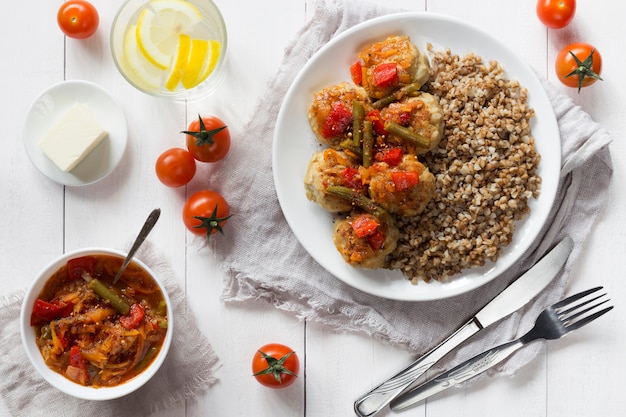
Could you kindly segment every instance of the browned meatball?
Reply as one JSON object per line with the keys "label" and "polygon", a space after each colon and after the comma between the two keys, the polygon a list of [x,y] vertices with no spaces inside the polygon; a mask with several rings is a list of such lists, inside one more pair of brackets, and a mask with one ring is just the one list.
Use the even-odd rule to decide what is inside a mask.
{"label": "browned meatball", "polygon": [[398,102],[394,102],[381,110],[381,118],[384,120],[390,120],[409,128],[418,134],[430,140],[427,148],[414,146],[398,136],[392,135],[388,135],[385,141],[389,146],[401,146],[407,153],[414,154],[422,154],[434,150],[439,144],[443,136],[444,122],[443,111],[437,99],[429,93],[420,93],[418,96],[405,98]]}
{"label": "browned meatball", "polygon": [[[430,74],[430,65],[427,56],[418,49],[410,40],[409,36],[390,36],[383,41],[370,44],[361,51],[358,56],[362,61],[362,65],[365,70],[364,75],[363,86],[371,97],[378,99],[388,96],[394,91],[402,86],[416,82],[423,85],[427,82]],[[375,74],[379,65],[395,63],[397,72],[397,82],[390,85],[377,85]]]}
{"label": "browned meatball", "polygon": [[351,188],[365,188],[361,181],[357,163],[345,153],[328,148],[323,151],[315,153],[310,161],[304,180],[307,198],[312,201],[317,202],[321,207],[330,212],[336,213],[349,212],[353,208],[350,201],[327,193],[326,190],[328,186],[347,186]]}
{"label": "browned meatball", "polygon": [[344,219],[338,219],[335,223],[333,238],[336,248],[347,263],[355,267],[374,269],[384,267],[386,256],[396,248],[400,233],[390,217],[383,220],[368,213],[355,213]]}
{"label": "browned meatball", "polygon": [[435,176],[413,155],[404,155],[401,164],[391,168],[387,163],[382,162],[374,164],[370,169],[371,177],[369,184],[369,190],[370,198],[389,212],[408,217],[420,214],[435,194]]}
{"label": "browned meatball", "polygon": [[366,91],[363,88],[349,83],[343,82],[338,84],[327,87],[314,94],[313,100],[308,111],[308,115],[311,128],[320,142],[336,149],[340,149],[340,143],[344,140],[348,138],[351,133],[353,100],[363,102],[366,106],[369,101]]}

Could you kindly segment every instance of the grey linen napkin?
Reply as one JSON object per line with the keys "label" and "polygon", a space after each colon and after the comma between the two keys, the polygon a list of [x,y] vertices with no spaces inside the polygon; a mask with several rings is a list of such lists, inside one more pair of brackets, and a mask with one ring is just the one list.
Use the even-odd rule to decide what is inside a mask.
{"label": "grey linen napkin", "polygon": [[[287,46],[279,71],[268,83],[266,91],[244,129],[246,134],[229,154],[230,163],[214,174],[214,182],[227,191],[235,216],[226,227],[226,236],[213,239],[211,246],[224,266],[227,274],[222,299],[231,303],[262,299],[303,319],[319,322],[335,330],[360,332],[416,353],[423,353],[443,339],[541,257],[543,253],[566,235],[571,236],[576,245],[563,271],[531,305],[464,344],[450,361],[475,353],[514,336],[529,327],[541,309],[562,296],[572,267],[604,202],[612,173],[608,133],[598,125],[570,99],[559,93],[546,81],[545,86],[558,118],[561,133],[563,165],[557,198],[546,225],[533,245],[514,266],[497,279],[477,290],[445,300],[430,302],[407,302],[382,299],[349,287],[327,272],[308,255],[289,228],[278,203],[272,177],[271,149],[276,118],[284,96],[299,70],[318,49],[342,31],[370,18],[391,12],[381,7],[361,2],[346,2],[327,0],[317,4],[312,17]],[[511,373],[530,360],[540,350],[540,345],[530,346],[493,372]]]}
{"label": "grey linen napkin", "polygon": [[21,344],[19,325],[19,315],[24,291],[0,298],[0,391],[11,415],[33,417],[42,416],[91,416],[95,417],[146,416],[182,403],[185,399],[191,398],[217,381],[214,375],[218,363],[218,359],[207,339],[200,331],[195,318],[185,301],[184,294],[177,282],[173,271],[161,255],[146,241],[136,256],[161,277],[172,302],[174,315],[174,338],[167,357],[160,369],[150,381],[130,395],[117,399],[105,401],[85,401],[67,395],[49,385],[35,370],[29,361]]}

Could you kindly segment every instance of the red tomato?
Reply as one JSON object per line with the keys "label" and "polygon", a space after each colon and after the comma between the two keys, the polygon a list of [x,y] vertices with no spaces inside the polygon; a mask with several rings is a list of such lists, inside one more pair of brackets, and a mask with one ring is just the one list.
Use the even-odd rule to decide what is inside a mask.
{"label": "red tomato", "polygon": [[588,86],[594,83],[598,80],[603,80],[600,76],[602,69],[602,58],[600,54],[592,45],[585,43],[573,43],[562,49],[558,54],[555,61],[555,71],[560,81],[567,86],[578,88],[579,93],[582,87]]}
{"label": "red tomato", "polygon": [[276,343],[270,343],[259,348],[252,358],[252,372],[257,381],[263,385],[272,388],[284,388],[294,383],[298,375],[300,364],[297,354],[290,347]]}
{"label": "red tomato", "polygon": [[68,279],[73,280],[82,279],[83,272],[93,276],[96,262],[96,258],[92,256],[83,256],[76,258],[70,259],[67,263],[67,269]]}
{"label": "red tomato", "polygon": [[352,112],[346,105],[339,101],[332,103],[332,107],[322,126],[322,136],[326,138],[331,138],[339,136],[346,132],[352,124],[353,119]]}
{"label": "red tomato", "polygon": [[372,249],[372,250],[376,251],[383,247],[386,240],[385,236],[381,230],[377,229],[371,234],[366,237],[367,240],[369,245]]}
{"label": "red tomato", "polygon": [[386,148],[376,153],[374,157],[375,161],[384,162],[392,166],[398,166],[402,160],[403,156],[403,152],[401,148]]}
{"label": "red tomato", "polygon": [[180,148],[171,148],[162,153],[157,159],[155,168],[158,179],[165,185],[171,187],[179,187],[188,183],[194,177],[196,170],[196,160],[187,150]]}
{"label": "red tomato", "polygon": [[538,17],[543,24],[549,28],[558,29],[562,28],[568,25],[574,17],[576,9],[576,0],[538,0],[536,7],[536,10]]}
{"label": "red tomato", "polygon": [[206,235],[208,240],[210,235],[219,232],[224,234],[222,228],[230,216],[230,209],[228,204],[224,198],[219,193],[209,190],[203,190],[195,193],[189,197],[184,206],[182,215],[184,224],[191,233],[201,236]]}
{"label": "red tomato", "polygon": [[30,322],[31,326],[49,322],[57,318],[59,313],[61,309],[58,305],[51,303],[45,301],[41,299],[36,299],[34,305],[33,310],[31,314],[31,318]]}
{"label": "red tomato", "polygon": [[351,226],[354,232],[357,236],[361,238],[366,236],[371,235],[377,230],[380,224],[376,217],[372,215],[368,214],[363,214],[356,217],[352,220]]}
{"label": "red tomato", "polygon": [[373,78],[373,84],[378,87],[386,88],[394,85],[398,83],[398,76],[397,67],[396,63],[383,63],[378,65],[374,68],[372,76]]}
{"label": "red tomato", "polygon": [[93,35],[96,31],[99,24],[99,15],[95,7],[90,3],[84,0],[69,0],[62,4],[59,9],[57,15],[57,21],[60,28],[66,36],[78,39],[84,39]]}
{"label": "red tomato", "polygon": [[186,141],[188,150],[196,160],[203,162],[215,162],[224,158],[229,151],[231,143],[229,129],[221,119],[213,116],[207,116],[203,117],[199,115],[197,120],[192,121],[189,125],[187,131],[180,132],[186,134]]}
{"label": "red tomato", "polygon": [[141,305],[137,303],[133,303],[130,308],[130,310],[128,314],[124,316],[120,317],[120,322],[125,329],[130,330],[136,328],[141,322],[145,316],[145,309]]}
{"label": "red tomato", "polygon": [[417,172],[409,171],[411,172],[401,171],[396,172],[391,173],[395,188],[398,192],[404,191],[419,184],[419,176]]}
{"label": "red tomato", "polygon": [[355,85],[362,85],[362,65],[360,61],[357,61],[351,65],[350,68],[351,77]]}

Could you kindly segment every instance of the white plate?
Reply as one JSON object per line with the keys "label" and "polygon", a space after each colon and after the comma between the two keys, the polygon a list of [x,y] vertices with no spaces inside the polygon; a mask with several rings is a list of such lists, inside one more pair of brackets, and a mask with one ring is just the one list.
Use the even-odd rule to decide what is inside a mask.
{"label": "white plate", "polygon": [[[381,17],[360,24],[340,34],[317,52],[299,73],[287,93],[278,116],[273,147],[273,174],[279,202],[290,227],[309,254],[328,271],[349,285],[371,294],[390,299],[420,301],[446,298],[472,290],[492,280],[512,265],[532,244],[546,220],[554,200],[558,184],[560,168],[560,138],[554,112],[540,81],[530,67],[503,44],[484,31],[461,20],[431,13],[400,13]],[[356,58],[356,53],[369,43],[381,40],[392,34],[407,34],[422,51],[429,41],[436,49],[449,49],[460,56],[470,51],[478,54],[486,61],[496,59],[502,64],[509,78],[519,80],[529,91],[529,105],[535,109],[536,116],[532,122],[532,134],[537,139],[536,146],[542,157],[538,172],[542,179],[542,188],[539,198],[530,202],[531,214],[518,224],[512,243],[504,249],[498,261],[479,268],[467,270],[444,283],[434,282],[412,285],[398,271],[356,269],[346,264],[334,246],[332,239],[333,216],[306,199],[303,183],[304,176],[310,157],[321,148],[308,125],[307,110],[314,93],[324,87],[342,81],[351,81],[349,67]]]}
{"label": "white plate", "polygon": [[[118,165],[124,153],[127,142],[127,127],[125,115],[120,105],[102,88],[90,82],[84,81],[64,81],[53,85],[44,91],[32,104],[28,112],[23,131],[23,140],[28,156],[36,167],[45,175],[52,180],[60,184],[72,186],[80,186],[93,183],[105,177]],[[65,172],[58,168],[43,152],[39,146],[39,142],[44,136],[65,114],[76,102],[84,105],[103,129],[108,132],[108,136],[95,148],[87,155],[85,159],[70,172]]]}

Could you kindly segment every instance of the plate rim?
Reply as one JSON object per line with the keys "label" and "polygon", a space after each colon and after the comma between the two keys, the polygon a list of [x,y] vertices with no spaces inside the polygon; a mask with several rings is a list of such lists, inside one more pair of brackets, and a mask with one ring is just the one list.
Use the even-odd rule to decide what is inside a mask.
{"label": "plate rim", "polygon": [[[279,204],[287,222],[300,243],[311,257],[335,278],[352,287],[369,294],[388,299],[403,301],[430,301],[448,298],[472,291],[496,279],[513,266],[538,238],[546,222],[553,207],[559,183],[559,176],[561,161],[561,140],[555,113],[540,79],[536,72],[530,65],[498,39],[477,25],[456,17],[430,12],[399,12],[373,18],[352,26],[336,36],[317,50],[295,76],[284,97],[277,117],[272,146],[272,157],[273,177]],[[516,64],[515,68],[525,76],[535,87],[532,91],[529,85],[522,85],[538,97],[528,101],[546,103],[551,112],[542,116],[553,140],[552,146],[559,150],[550,158],[554,160],[552,167],[557,167],[547,182],[542,174],[542,184],[539,198],[530,200],[531,213],[520,222],[516,222],[517,229],[513,239],[520,234],[519,225],[529,221],[533,211],[539,210],[541,216],[531,236],[518,243],[516,251],[519,255],[500,268],[503,256],[499,258],[500,264],[489,262],[486,267],[472,268],[472,272],[482,272],[482,276],[488,275],[488,279],[479,280],[471,278],[474,282],[464,285],[458,283],[468,274],[458,273],[448,281],[442,282],[434,281],[422,282],[412,287],[427,285],[431,287],[444,286],[449,287],[438,294],[392,293],[374,291],[363,283],[348,280],[329,269],[326,262],[311,251],[309,243],[299,235],[294,227],[295,217],[286,208],[286,194],[281,186],[279,144],[280,128],[288,114],[287,108],[296,93],[296,88],[319,58],[346,39],[370,28],[374,28],[399,19],[407,20],[414,24],[423,19],[441,21],[471,30],[507,53],[506,60],[513,59]],[[456,50],[450,48],[453,53],[460,55],[480,49]],[[539,208],[534,207],[539,199],[545,205]],[[545,164],[539,164],[540,173],[545,169]],[[511,69],[503,66],[508,76]],[[350,80],[334,78],[335,82]],[[543,162],[546,157],[540,153]],[[510,246],[504,248],[503,253],[508,250]],[[531,122],[536,124],[536,116]],[[492,271],[501,268],[496,274]],[[536,145],[538,139],[534,136]],[[407,285],[413,285],[407,280]]]}
{"label": "plate rim", "polygon": [[[66,186],[86,186],[99,181],[108,176],[115,169],[122,159],[126,151],[128,138],[128,129],[126,117],[121,105],[110,93],[96,83],[85,80],[63,80],[50,85],[41,92],[30,104],[27,111],[22,131],[22,141],[29,159],[39,172],[55,183]],[[102,126],[107,132],[111,144],[111,149],[115,151],[112,159],[107,166],[85,180],[69,172],[61,171],[50,159],[42,163],[43,158],[47,158],[38,145],[43,133],[54,125],[54,121],[60,117],[71,108],[72,96],[67,96],[68,91],[74,93],[77,89],[81,89],[81,94],[90,95],[90,100],[95,100],[107,108],[109,113],[116,119],[114,129],[109,126]],[[33,128],[32,120],[35,115],[37,105],[49,96],[54,98],[58,97],[65,94],[61,102],[66,103],[52,112],[49,125]],[[89,108],[95,119],[102,125],[98,112],[94,108]],[[102,145],[101,142],[94,150]]]}

